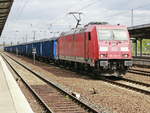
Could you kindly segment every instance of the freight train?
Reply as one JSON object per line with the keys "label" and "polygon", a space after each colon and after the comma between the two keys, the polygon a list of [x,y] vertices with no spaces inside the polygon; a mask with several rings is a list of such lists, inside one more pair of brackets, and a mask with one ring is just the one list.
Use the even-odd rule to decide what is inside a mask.
{"label": "freight train", "polygon": [[97,73],[97,75],[114,76],[119,76],[124,75],[127,71],[132,65],[131,43],[129,34],[126,26],[116,25],[109,25],[93,24],[89,24],[82,28],[75,29],[69,32],[65,32],[63,33],[58,37],[45,40],[43,40],[27,43],[11,46],[5,47],[4,50],[8,52],[11,52],[16,53],[21,55],[32,56],[32,50],[36,51],[36,58],[40,58],[49,60],[50,61],[54,62],[60,65],[64,65],[66,66],[73,67],[78,70],[80,70],[93,71]]}

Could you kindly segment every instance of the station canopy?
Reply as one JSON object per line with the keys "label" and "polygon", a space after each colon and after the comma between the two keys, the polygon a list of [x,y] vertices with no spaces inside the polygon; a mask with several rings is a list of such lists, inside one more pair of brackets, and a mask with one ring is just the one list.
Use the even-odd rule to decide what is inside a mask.
{"label": "station canopy", "polygon": [[144,25],[140,25],[129,27],[128,28],[129,32],[132,38],[141,39],[141,38],[144,39],[150,39],[150,24],[142,24]]}
{"label": "station canopy", "polygon": [[0,0],[0,37],[2,33],[4,27],[9,14],[10,10],[12,6],[13,0]]}

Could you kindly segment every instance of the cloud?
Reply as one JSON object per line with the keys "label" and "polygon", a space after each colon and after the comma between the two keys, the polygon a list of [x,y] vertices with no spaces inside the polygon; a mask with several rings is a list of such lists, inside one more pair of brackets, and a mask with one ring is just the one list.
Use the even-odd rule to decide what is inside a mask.
{"label": "cloud", "polygon": [[[106,21],[110,23],[111,24],[117,24],[119,23],[125,25],[130,26],[131,22],[131,8],[135,9],[134,12],[134,23],[135,25],[140,24],[147,23],[149,22],[150,14],[150,6],[149,8],[150,2],[147,0],[141,0],[143,1],[135,0],[82,0],[53,0],[20,0],[16,0],[13,6],[6,25],[2,36],[6,38],[0,41],[5,41],[9,43],[12,41],[16,42],[18,42],[13,40],[15,39],[21,41],[22,41],[23,37],[26,37],[26,33],[28,36],[29,40],[32,40],[33,35],[33,31],[36,31],[37,37],[38,39],[46,37],[47,38],[52,36],[54,35],[49,33],[52,32],[60,32],[68,30],[74,26],[75,26],[76,22],[72,15],[68,15],[68,12],[73,11],[79,11],[83,12],[82,19],[82,24],[86,24],[91,21]],[[19,33],[15,34],[17,33],[14,31],[19,31]]]}

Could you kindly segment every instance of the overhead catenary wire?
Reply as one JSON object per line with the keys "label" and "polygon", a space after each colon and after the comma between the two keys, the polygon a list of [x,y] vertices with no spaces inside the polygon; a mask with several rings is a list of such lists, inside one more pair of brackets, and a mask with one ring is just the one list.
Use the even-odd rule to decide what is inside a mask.
{"label": "overhead catenary wire", "polygon": [[[25,1],[24,2],[19,8],[18,10],[17,8],[17,12],[18,12],[16,16],[15,17],[15,21],[19,20],[19,19],[23,13],[23,11],[28,3],[29,3],[29,0],[24,0],[21,2]],[[66,14],[68,10],[69,11],[67,7],[67,10],[62,16],[63,17],[59,17],[53,20],[51,23],[55,23],[59,20],[65,18],[67,14]],[[85,8],[90,6],[94,4],[95,0],[94,2],[90,3],[79,10],[85,9]],[[80,6],[78,5],[77,4],[80,4],[79,2],[76,4],[72,4],[74,6]],[[82,3],[83,1],[86,2],[84,1],[86,0],[82,0],[80,1],[82,5]],[[92,0],[90,0],[86,1],[87,2],[90,2]],[[72,5],[70,8],[72,9]],[[96,0],[96,2],[97,2],[97,1]],[[22,7],[21,8],[21,6],[22,6]],[[38,25],[39,25],[39,24],[38,23]]]}
{"label": "overhead catenary wire", "polygon": [[19,13],[17,18],[20,18],[23,13],[24,10],[27,5],[28,4],[30,0],[26,0],[21,9],[20,8],[20,13]]}
{"label": "overhead catenary wire", "polygon": [[147,4],[139,6],[135,8],[132,9],[136,10],[134,9],[140,9],[150,5],[150,3],[147,3]]}
{"label": "overhead catenary wire", "polygon": [[16,10],[14,14],[14,20],[17,21],[18,21],[22,14],[23,14],[23,9],[24,11],[25,7],[29,2],[29,0],[21,0],[19,1],[15,0],[16,6],[18,5],[19,6],[15,8],[14,6],[15,9],[13,10]]}
{"label": "overhead catenary wire", "polygon": [[146,7],[144,6],[149,6],[150,4],[150,3],[143,5],[133,8],[127,10],[123,12],[119,12],[112,15],[106,16],[102,18],[112,18],[118,16],[123,15],[130,12],[132,10],[140,9]]}
{"label": "overhead catenary wire", "polygon": [[[72,7],[72,6],[68,8],[67,9],[61,16],[57,17],[52,21],[50,22],[53,23],[54,23],[59,19],[65,18],[69,11],[70,12],[73,8]],[[90,3],[84,6],[79,9],[74,9],[76,11],[81,11],[93,5],[97,2],[100,2],[98,0],[94,1],[92,1],[92,2],[90,1],[92,0],[89,0],[85,2],[90,2],[92,3]],[[82,3],[80,2],[81,3],[78,2],[77,4],[73,4],[71,5],[76,6],[78,3],[78,5]],[[101,1],[103,0],[99,0]],[[84,0],[82,0],[82,1],[83,1]]]}
{"label": "overhead catenary wire", "polygon": [[[70,25],[72,24],[69,18],[68,20],[68,22],[67,20],[65,24],[65,19],[69,10],[81,11],[85,11],[90,8],[94,5],[95,7],[95,4],[103,0],[97,1],[99,0],[92,0],[94,1],[88,0],[80,0],[80,2],[73,2],[69,7],[64,10],[64,13],[61,13],[63,14],[55,18],[49,23],[48,22],[43,24],[42,22],[41,26],[43,26],[47,29],[48,24],[53,24],[54,26],[56,25],[61,27],[65,26],[69,28],[68,26],[72,26]],[[110,11],[110,15],[106,15],[103,17],[102,16],[104,15],[100,15],[101,16],[100,20],[102,18],[107,19],[111,18],[115,18],[114,17],[118,19],[118,18],[122,18],[126,17],[124,18],[130,17],[125,15],[127,14],[131,14],[131,9],[127,9],[129,10],[121,11],[122,12],[118,11],[117,10],[115,14],[114,11]],[[15,19],[16,17],[15,21],[19,20],[24,11],[30,0],[15,0],[15,2],[22,2],[19,6],[15,8],[14,6],[15,10],[16,8],[16,12],[15,15],[16,13]],[[135,11],[133,12],[141,10],[150,5],[150,3],[146,3],[148,4],[141,5],[132,9]],[[137,14],[135,12],[135,16],[136,20],[139,20],[144,18],[145,19],[147,18],[145,17],[137,18]],[[36,28],[39,24],[38,25],[34,25]],[[37,29],[43,29],[38,27]],[[87,16],[87,20],[89,17],[90,16]],[[63,20],[61,23],[60,20]],[[107,14],[107,10],[106,13],[104,14]],[[94,15],[93,18],[95,18]],[[83,13],[85,16],[84,12]],[[60,26],[59,24],[60,21]],[[87,13],[86,15],[88,15]],[[68,18],[70,17],[66,17]],[[143,21],[145,21],[144,19]],[[23,22],[22,20],[21,22]]]}
{"label": "overhead catenary wire", "polygon": [[[98,2],[102,1],[103,0],[98,1],[100,0],[95,0],[91,2],[91,1],[91,0],[85,2],[89,2],[91,3],[89,3],[78,9],[73,9],[76,11],[78,11],[76,12],[82,11],[97,3]],[[72,10],[72,6],[71,9],[67,9],[65,13],[64,11],[64,14],[60,17],[58,17],[49,24],[52,25],[53,23],[53,26],[55,22],[56,23],[59,19],[59,22],[61,18],[63,20],[64,17],[65,19],[67,15],[70,10]],[[76,3],[79,5],[82,3],[80,2],[81,3]],[[83,1],[84,0],[82,0],[82,1]],[[76,6],[76,5],[75,4],[75,6]],[[68,22],[68,21],[67,20],[67,22]],[[69,24],[69,26],[70,26],[70,25]],[[51,27],[52,27],[52,26],[51,25]]]}
{"label": "overhead catenary wire", "polygon": [[98,0],[94,1],[93,2],[88,4],[84,6],[78,10],[76,11],[81,11],[88,8],[89,7],[93,5],[96,5],[94,4],[103,0],[96,1]]}

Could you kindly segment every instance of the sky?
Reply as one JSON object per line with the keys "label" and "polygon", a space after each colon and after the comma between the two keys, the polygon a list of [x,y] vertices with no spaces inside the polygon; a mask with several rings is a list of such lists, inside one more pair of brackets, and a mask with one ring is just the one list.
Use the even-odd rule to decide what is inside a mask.
{"label": "sky", "polygon": [[76,24],[76,20],[72,17],[74,16],[67,14],[70,12],[82,12],[81,19],[82,17],[81,25],[83,26],[90,22],[108,22],[108,23],[113,25],[118,24],[129,26],[131,26],[131,13],[133,8],[133,17],[134,21],[133,25],[137,25],[150,23],[149,21],[150,15],[150,1],[148,0],[14,0],[14,4],[13,5],[6,24],[1,37],[0,39],[0,43],[4,43],[8,44],[13,43],[13,44],[27,42],[32,41],[35,36],[36,40],[53,37],[53,36],[57,36],[62,32],[67,31],[72,28],[74,28]]}

